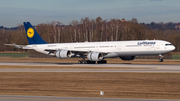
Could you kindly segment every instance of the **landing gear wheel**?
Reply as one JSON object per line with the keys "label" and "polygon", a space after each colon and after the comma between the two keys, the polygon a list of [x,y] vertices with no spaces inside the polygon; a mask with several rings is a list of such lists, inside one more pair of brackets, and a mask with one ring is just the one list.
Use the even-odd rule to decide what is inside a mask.
{"label": "landing gear wheel", "polygon": [[102,62],[105,64],[108,62],[105,60]]}
{"label": "landing gear wheel", "polygon": [[159,62],[163,62],[163,59],[164,55],[159,54]]}
{"label": "landing gear wheel", "polygon": [[[78,63],[81,64],[96,64],[96,61],[83,60],[79,60]],[[108,62],[105,60],[100,60],[102,61],[97,61],[97,64],[106,64]]]}
{"label": "landing gear wheel", "polygon": [[91,64],[96,64],[96,61],[91,61]]}
{"label": "landing gear wheel", "polygon": [[82,64],[82,61],[80,60],[77,62],[80,64]]}
{"label": "landing gear wheel", "polygon": [[91,61],[87,60],[87,64],[95,64],[97,62],[95,61]]}
{"label": "landing gear wheel", "polygon": [[100,60],[102,61],[97,61],[98,64],[106,64],[108,62],[105,60]]}
{"label": "landing gear wheel", "polygon": [[163,62],[163,59],[159,59],[159,62]]}
{"label": "landing gear wheel", "polygon": [[82,64],[86,64],[88,62],[86,61],[82,61]]}
{"label": "landing gear wheel", "polygon": [[88,62],[85,60],[85,56],[83,56],[83,59],[78,61],[79,64],[86,64]]}

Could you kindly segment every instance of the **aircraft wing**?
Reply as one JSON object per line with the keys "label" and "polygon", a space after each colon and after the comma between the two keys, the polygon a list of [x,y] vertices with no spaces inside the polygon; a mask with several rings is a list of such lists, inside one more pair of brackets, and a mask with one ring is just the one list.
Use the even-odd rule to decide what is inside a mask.
{"label": "aircraft wing", "polygon": [[104,51],[100,50],[102,51],[96,50],[91,50],[83,49],[79,50],[75,49],[58,49],[58,50],[52,49],[46,49],[43,51],[46,51],[50,53],[48,54],[54,53],[59,50],[65,50],[71,51],[72,53],[81,54],[93,52],[97,52],[101,53],[105,55],[109,53],[106,51]]}

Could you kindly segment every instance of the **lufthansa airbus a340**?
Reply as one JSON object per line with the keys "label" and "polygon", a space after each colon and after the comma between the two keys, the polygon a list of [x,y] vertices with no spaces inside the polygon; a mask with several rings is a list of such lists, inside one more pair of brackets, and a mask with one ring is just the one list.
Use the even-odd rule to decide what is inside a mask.
{"label": "lufthansa airbus a340", "polygon": [[118,41],[98,42],[90,42],[70,43],[56,43],[50,44],[44,41],[36,31],[34,27],[29,23],[31,22],[24,22],[24,25],[29,45],[4,44],[6,45],[10,45],[14,46],[18,48],[27,49],[32,49],[38,52],[49,55],[55,56],[58,58],[65,58],[78,57],[83,59],[78,61],[78,63],[86,64],[85,63],[91,64],[95,64],[96,62],[99,64],[103,64],[108,62],[104,59],[107,58],[119,57],[123,60],[134,60],[136,56],[147,55],[159,55],[159,62],[163,62],[163,55],[172,51],[176,48],[169,42],[161,40],[146,40],[126,41]]}

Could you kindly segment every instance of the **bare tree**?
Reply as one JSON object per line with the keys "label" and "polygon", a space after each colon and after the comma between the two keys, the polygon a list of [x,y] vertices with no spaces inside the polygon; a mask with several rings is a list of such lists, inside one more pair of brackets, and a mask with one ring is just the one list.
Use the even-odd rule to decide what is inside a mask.
{"label": "bare tree", "polygon": [[[78,31],[79,22],[76,20],[72,20],[74,21],[70,22],[70,24],[72,28],[74,34],[73,35],[74,41],[77,42],[77,36],[78,34],[77,35]],[[80,35],[79,34],[79,36],[80,36]]]}
{"label": "bare tree", "polygon": [[97,17],[96,20],[96,32],[97,40],[102,41],[102,18],[101,17]]}

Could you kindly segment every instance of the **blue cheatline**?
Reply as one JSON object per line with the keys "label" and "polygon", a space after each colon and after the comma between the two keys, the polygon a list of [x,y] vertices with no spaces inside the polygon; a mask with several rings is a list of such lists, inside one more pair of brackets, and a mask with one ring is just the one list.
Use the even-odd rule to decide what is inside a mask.
{"label": "blue cheatline", "polygon": [[30,22],[24,22],[24,26],[25,28],[26,34],[28,41],[28,42],[30,45],[33,44],[49,44],[43,40],[34,28],[31,24]]}

